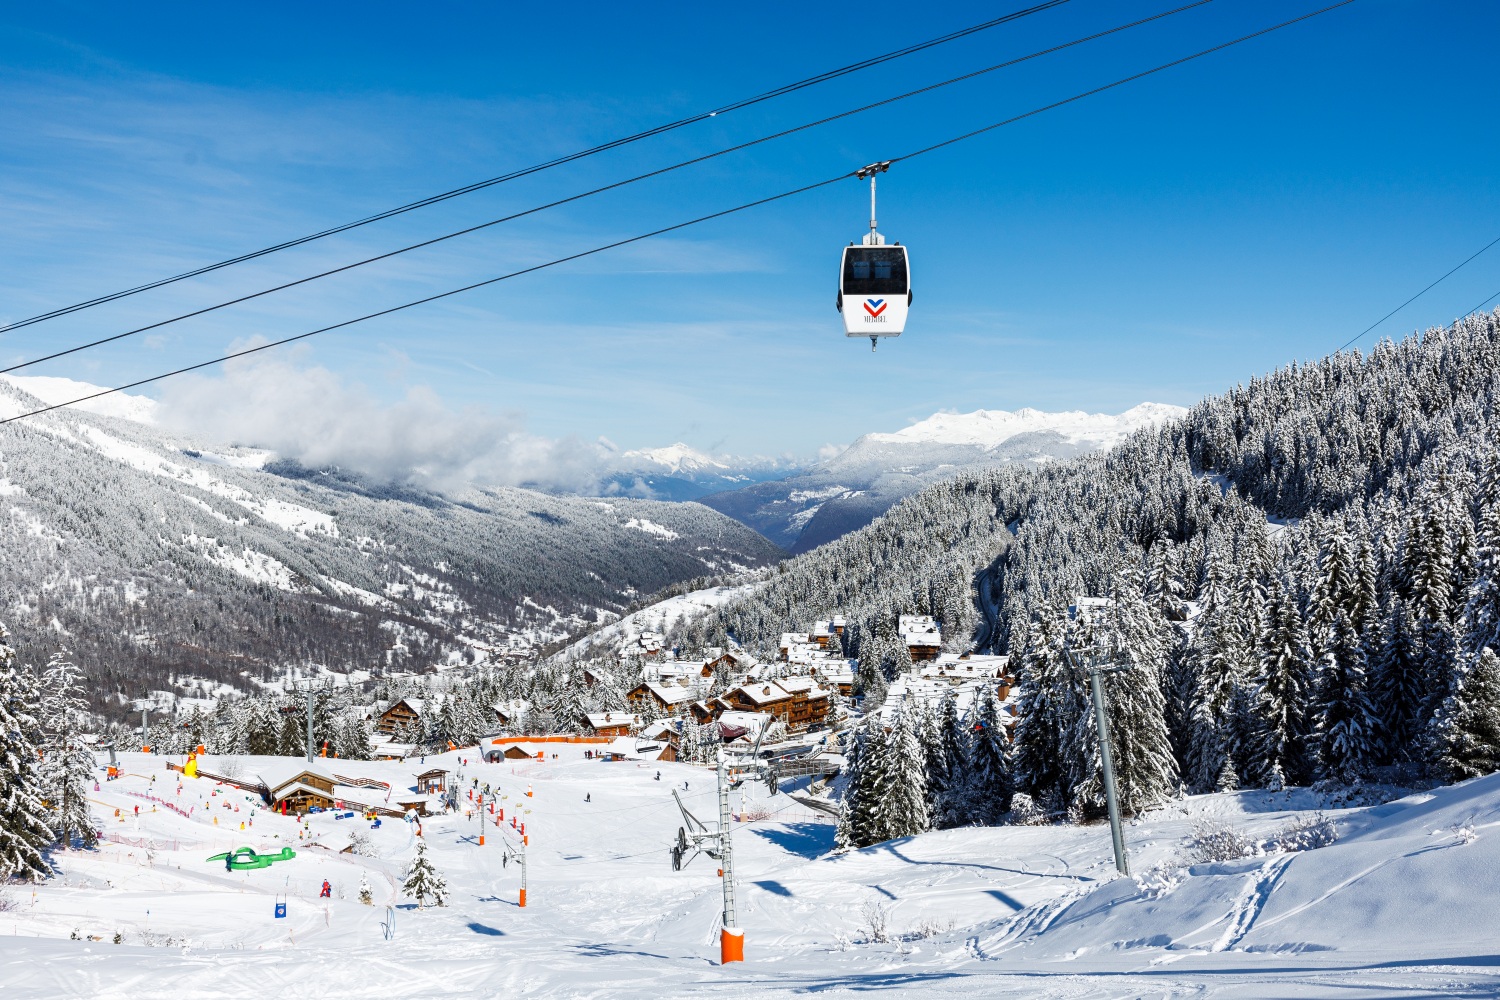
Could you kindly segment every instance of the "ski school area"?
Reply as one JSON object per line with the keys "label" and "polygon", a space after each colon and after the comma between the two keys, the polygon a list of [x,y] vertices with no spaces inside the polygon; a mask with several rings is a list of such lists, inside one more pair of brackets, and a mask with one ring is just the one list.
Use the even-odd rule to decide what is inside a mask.
{"label": "ski school area", "polygon": [[[54,853],[59,876],[41,884],[0,886],[0,975],[5,998],[270,996],[487,997],[787,996],[813,989],[898,995],[1160,996],[1195,982],[1207,996],[1493,995],[1500,987],[1494,872],[1500,871],[1500,774],[1383,803],[1352,804],[1306,789],[1226,793],[1182,799],[1125,825],[1132,877],[1116,876],[1107,825],[948,829],[835,855],[832,818],[759,783],[732,792],[733,871],[745,962],[720,965],[721,884],[715,859],[699,854],[674,871],[670,854],[684,820],[671,793],[705,822],[718,818],[715,772],[688,764],[595,757],[587,744],[550,744],[541,758],[484,762],[473,748],[410,760],[362,762],[263,757],[121,755],[112,781],[101,757],[92,803],[103,837],[97,850]],[[446,889],[445,905],[420,905],[401,891],[419,842]],[[1194,861],[1206,822],[1235,831],[1244,856]],[[1286,831],[1316,820],[1337,829],[1337,838],[1313,849],[1286,847]]]}

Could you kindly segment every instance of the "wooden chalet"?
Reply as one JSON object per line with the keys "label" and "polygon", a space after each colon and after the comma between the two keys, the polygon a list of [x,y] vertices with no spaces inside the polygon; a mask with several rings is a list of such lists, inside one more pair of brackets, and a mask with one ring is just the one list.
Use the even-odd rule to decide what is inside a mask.
{"label": "wooden chalet", "polygon": [[685,686],[644,682],[626,694],[626,700],[633,705],[643,708],[649,707],[659,714],[677,714],[687,710],[687,706],[694,700],[692,690]]}
{"label": "wooden chalet", "polygon": [[393,736],[404,727],[413,726],[420,726],[423,714],[427,706],[424,699],[409,698],[399,700],[384,710],[380,715],[376,725],[377,731]]}
{"label": "wooden chalet", "polygon": [[801,731],[823,722],[827,715],[829,704],[829,692],[810,677],[792,677],[779,680],[745,684],[727,693],[723,698],[734,710],[759,713],[770,713],[794,731]]}
{"label": "wooden chalet", "polygon": [[268,798],[272,810],[303,814],[313,807],[327,809],[333,807],[335,799],[334,795],[335,777],[310,769],[304,769],[272,786],[267,782],[269,789]]}
{"label": "wooden chalet", "polygon": [[431,768],[415,776],[417,777],[417,791],[422,794],[436,794],[441,795],[446,789],[446,779],[449,772],[445,769],[439,768]]}
{"label": "wooden chalet", "polygon": [[603,737],[616,737],[627,736],[632,730],[640,725],[640,717],[633,714],[614,712],[604,712],[602,713],[588,713],[582,719],[582,723],[588,735]]}

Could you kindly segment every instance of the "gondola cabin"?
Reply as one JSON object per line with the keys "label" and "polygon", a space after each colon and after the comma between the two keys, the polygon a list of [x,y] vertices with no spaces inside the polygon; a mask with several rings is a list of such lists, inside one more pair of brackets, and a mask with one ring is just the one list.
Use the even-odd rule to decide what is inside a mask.
{"label": "gondola cabin", "polygon": [[870,337],[873,346],[879,338],[899,336],[903,331],[912,298],[908,249],[898,243],[893,245],[850,245],[843,250],[837,303],[844,320],[847,337]]}

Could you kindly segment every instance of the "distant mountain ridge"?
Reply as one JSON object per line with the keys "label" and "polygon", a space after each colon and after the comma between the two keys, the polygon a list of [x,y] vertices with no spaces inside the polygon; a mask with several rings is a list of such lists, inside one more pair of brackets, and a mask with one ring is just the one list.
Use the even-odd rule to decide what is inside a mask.
{"label": "distant mountain ridge", "polygon": [[601,477],[598,490],[604,496],[616,495],[676,501],[695,500],[707,495],[782,477],[796,471],[795,466],[784,460],[757,456],[748,458],[728,456],[714,457],[679,442],[664,447],[623,451],[605,459],[607,471]]}
{"label": "distant mountain ridge", "polygon": [[931,483],[966,470],[1019,463],[1042,464],[1112,447],[1136,430],[1182,416],[1188,411],[1173,405],[1146,402],[1119,414],[1091,414],[1080,411],[1049,413],[1028,408],[1015,411],[981,410],[968,413],[939,413],[896,432],[866,433],[835,457],[791,476],[702,497],[699,501],[746,524],[793,553],[804,552],[870,523],[901,499]]}
{"label": "distant mountain ridge", "polygon": [[[526,489],[474,487],[444,495],[408,486],[380,484],[334,469],[307,469],[264,450],[213,445],[153,426],[148,399],[106,396],[114,416],[68,408],[0,427],[0,619],[15,630],[24,660],[43,664],[52,650],[65,646],[90,675],[100,709],[147,688],[170,690],[172,677],[196,676],[246,689],[294,664],[349,671],[417,670],[518,657],[619,614],[643,597],[673,584],[768,565],[781,554],[758,534],[701,505],[618,498],[558,497]],[[81,383],[0,379],[0,418],[88,391]]]}

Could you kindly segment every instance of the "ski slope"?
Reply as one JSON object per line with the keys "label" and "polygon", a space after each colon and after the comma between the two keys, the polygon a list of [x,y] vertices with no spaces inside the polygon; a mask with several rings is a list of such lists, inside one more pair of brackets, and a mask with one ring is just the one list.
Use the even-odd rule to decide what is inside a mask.
{"label": "ski slope", "polygon": [[[127,776],[94,793],[105,832],[156,848],[114,843],[57,856],[63,874],[38,888],[7,886],[0,922],[0,975],[5,997],[464,997],[627,997],[835,995],[1097,997],[1195,995],[1211,997],[1493,995],[1500,990],[1495,913],[1500,855],[1500,775],[1374,807],[1330,811],[1343,832],[1338,843],[1313,851],[1145,873],[1178,857],[1193,821],[1212,814],[1259,838],[1325,801],[1307,791],[1206,796],[1177,803],[1126,827],[1137,880],[1115,878],[1105,826],[940,831],[834,858],[831,825],[788,797],[748,791],[773,818],[735,825],[735,861],[747,962],[717,965],[720,891],[713,861],[703,857],[673,873],[666,850],[681,822],[669,794],[674,785],[701,819],[713,818],[712,773],[686,764],[584,761],[581,747],[560,746],[557,760],[462,765],[463,751],[421,761],[358,764],[358,773],[405,785],[434,762],[499,788],[508,821],[477,845],[477,820],[460,814],[423,820],[421,833],[452,893],[447,907],[419,910],[396,891],[417,839],[414,826],[388,818],[379,830],[323,813],[304,824],[257,810],[249,829],[251,798],[202,779],[177,780],[159,757],[125,755]],[[208,856],[241,844],[272,850],[291,845],[298,856],[263,870],[229,874]],[[519,872],[499,844],[519,814],[530,838],[528,907],[518,908]],[[356,827],[372,837],[378,858],[339,853]],[[871,943],[871,919],[884,913],[889,941]],[[157,795],[193,813],[182,817],[138,795]],[[355,899],[361,876],[373,887],[374,907]],[[396,907],[394,939],[382,932],[388,904]],[[273,918],[278,893],[286,896],[288,916]],[[333,883],[334,899],[316,898],[323,879]]]}

